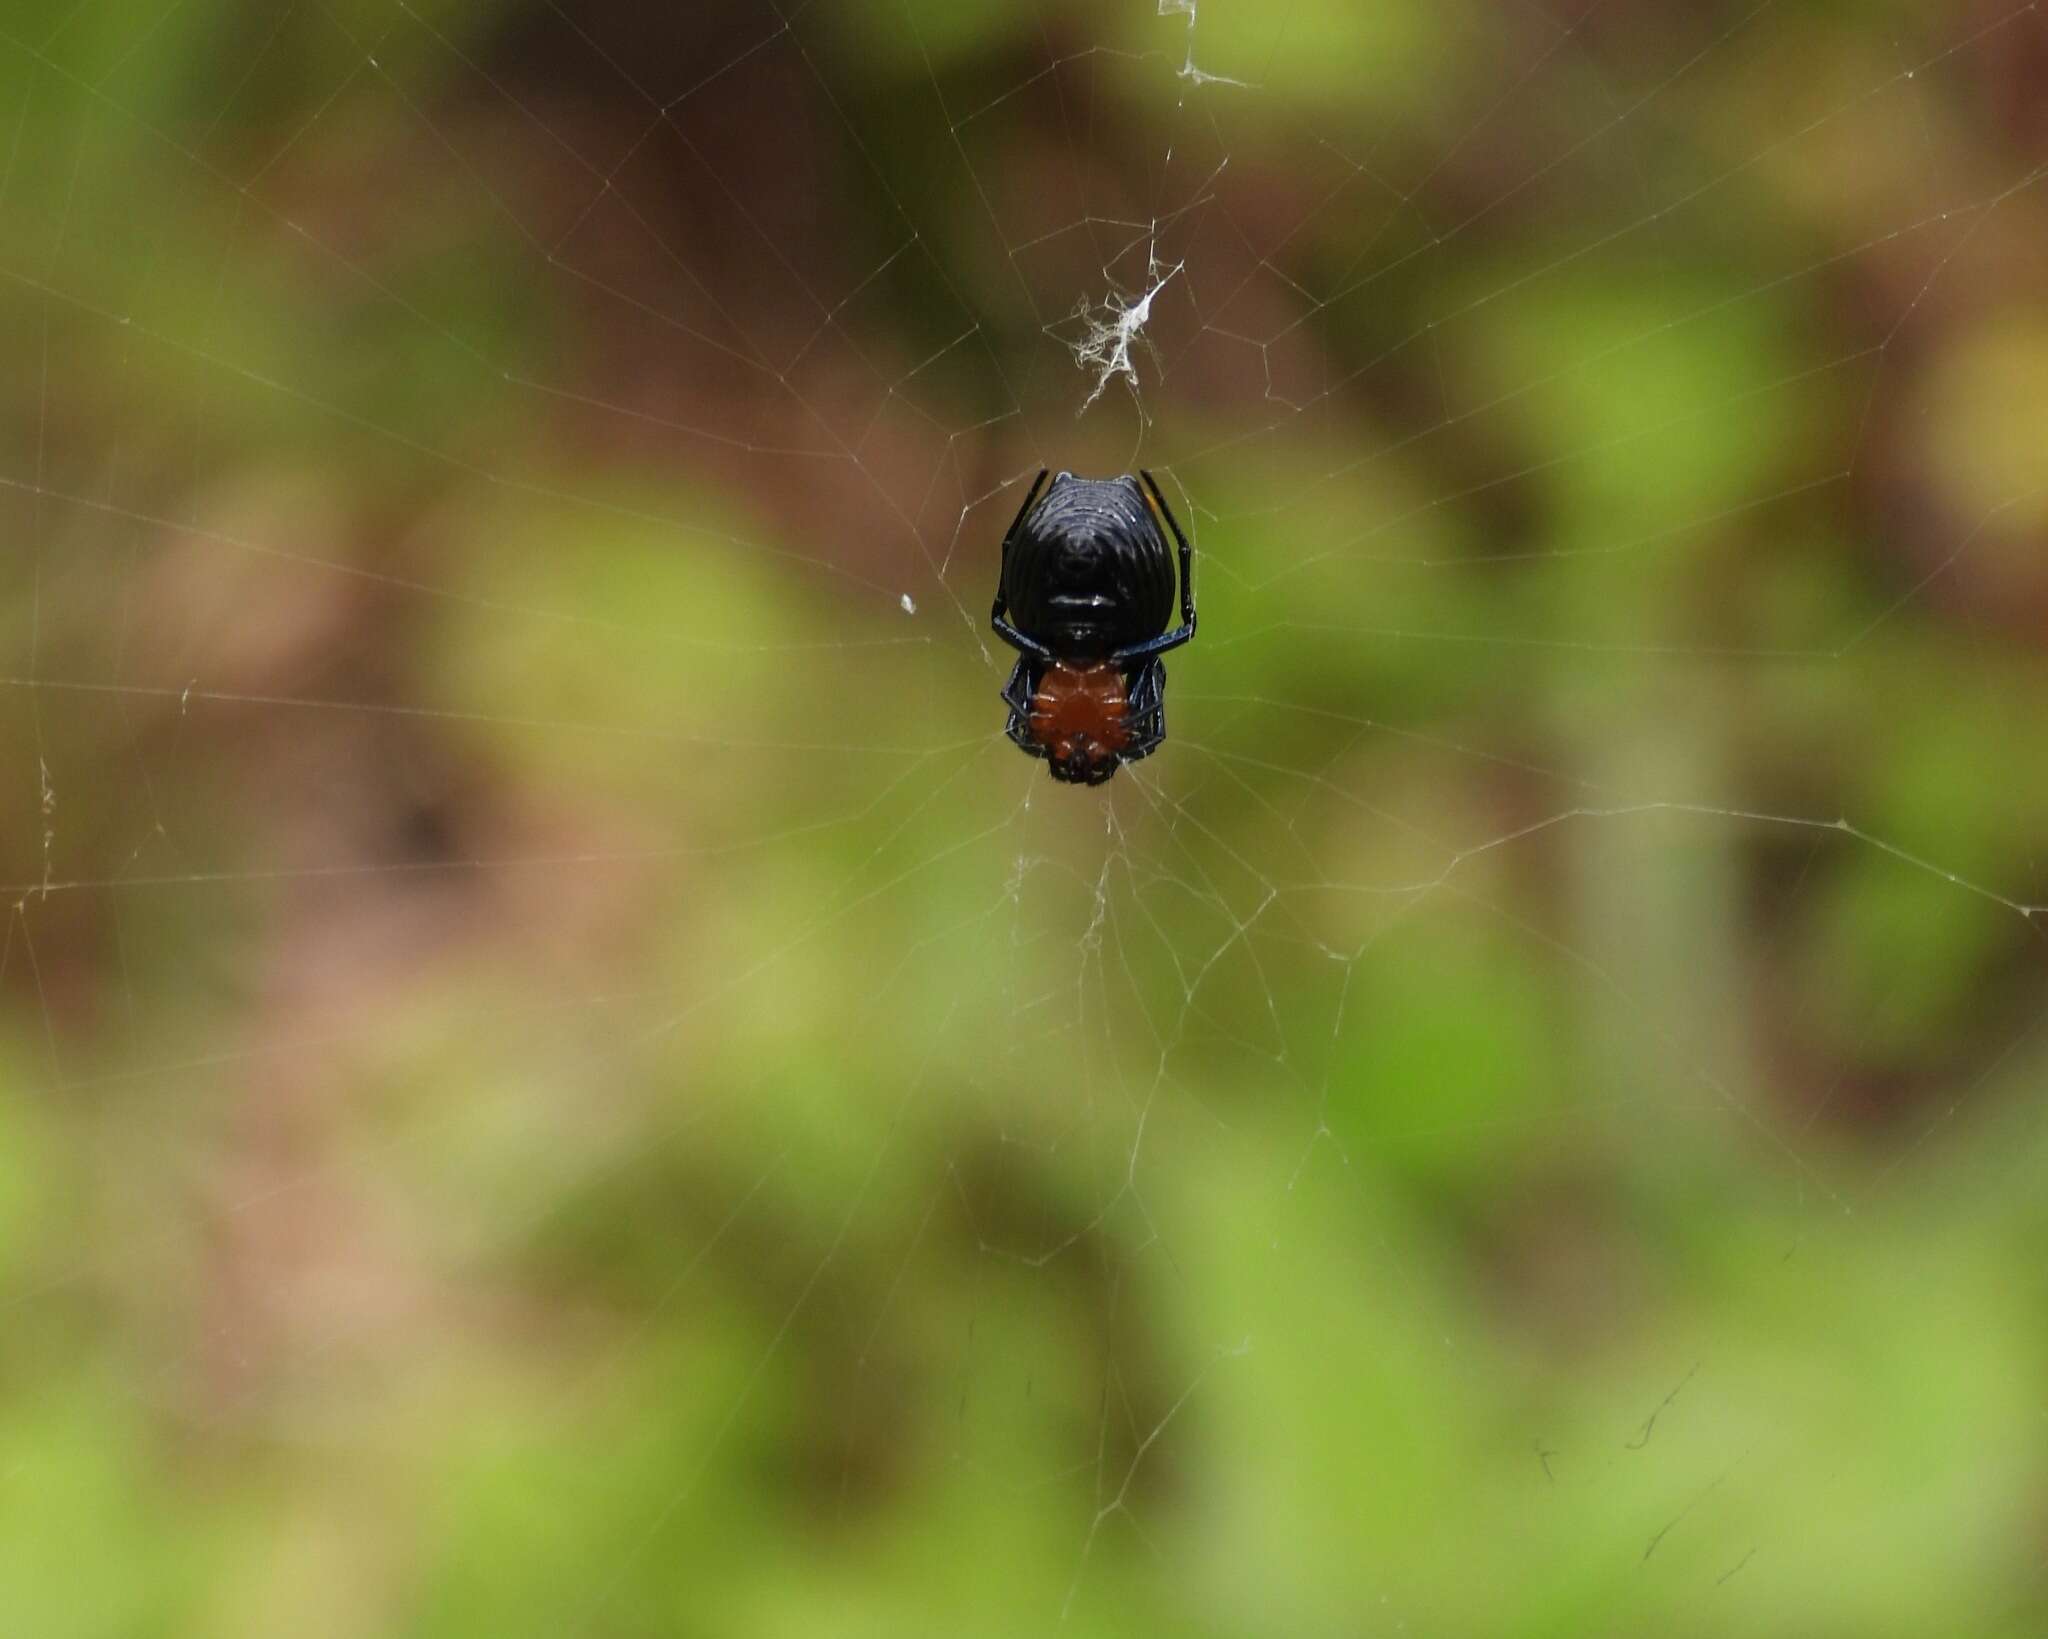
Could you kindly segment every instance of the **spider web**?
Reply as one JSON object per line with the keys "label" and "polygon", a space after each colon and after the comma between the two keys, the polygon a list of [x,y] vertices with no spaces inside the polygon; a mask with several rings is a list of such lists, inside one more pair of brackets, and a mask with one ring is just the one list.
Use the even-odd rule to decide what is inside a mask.
{"label": "spider web", "polygon": [[[2041,1618],[2031,1265],[2048,789],[2029,754],[2041,702],[2043,34],[2037,6],[1474,7],[714,8],[396,3],[122,6],[19,6],[0,29],[0,514],[7,535],[0,1291],[8,1308],[0,1592],[30,1632],[300,1631],[321,1588],[332,1632],[981,1631],[2027,1633]],[[1058,789],[1001,738],[1006,651],[986,631],[996,543],[1035,472],[1154,470],[1195,541],[1201,636],[1169,661],[1167,744],[1097,793]]]}

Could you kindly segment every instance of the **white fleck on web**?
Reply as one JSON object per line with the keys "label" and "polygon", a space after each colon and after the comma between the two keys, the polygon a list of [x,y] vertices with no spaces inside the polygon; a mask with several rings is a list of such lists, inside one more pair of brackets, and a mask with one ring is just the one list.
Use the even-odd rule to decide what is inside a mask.
{"label": "white fleck on web", "polygon": [[[2042,697],[2044,26],[2037,6],[1257,6],[1172,0],[1053,10],[512,4],[111,5],[25,6],[0,29],[0,585],[0,728],[14,780],[0,818],[0,1303],[8,1307],[0,1596],[50,1631],[292,1631],[311,1587],[356,1587],[333,1632],[1496,1631],[1505,1598],[1543,1631],[2029,1631],[2043,1612],[2026,1248],[2036,1226],[2048,781],[2034,774]],[[1096,792],[1058,787],[1003,734],[1010,655],[987,627],[1003,535],[1038,471],[1145,468],[1194,540],[1200,636],[1170,658],[1165,745]]]}

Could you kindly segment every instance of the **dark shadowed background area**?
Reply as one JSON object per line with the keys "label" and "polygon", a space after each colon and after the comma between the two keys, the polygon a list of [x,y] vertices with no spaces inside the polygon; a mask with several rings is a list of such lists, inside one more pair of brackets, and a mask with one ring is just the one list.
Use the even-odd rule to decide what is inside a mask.
{"label": "dark shadowed background area", "polygon": [[[638,5],[621,0],[0,0],[0,1629],[24,1635],[1561,1635],[2012,1636],[2048,1629],[2048,1039],[2048,19],[2008,0],[1390,0]],[[1154,472],[1196,540],[1200,636],[1169,661],[1167,745],[1098,792],[1058,787],[1002,738],[1007,652],[986,630],[999,538],[1039,468]]]}

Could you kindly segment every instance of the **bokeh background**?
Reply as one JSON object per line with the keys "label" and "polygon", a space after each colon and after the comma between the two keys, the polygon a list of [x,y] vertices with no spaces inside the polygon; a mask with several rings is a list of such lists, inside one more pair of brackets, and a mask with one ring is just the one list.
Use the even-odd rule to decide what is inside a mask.
{"label": "bokeh background", "polygon": [[[1192,5],[4,0],[0,57],[0,1629],[23,1635],[834,1634],[2033,1635],[2048,1629],[2048,1133],[2043,1127],[2048,677],[2048,25],[2005,0]],[[1000,738],[1005,653],[984,631],[1000,533],[1039,466],[1107,473],[1153,467],[1197,539],[1201,636],[1171,663],[1169,744],[1099,793],[1058,789]]]}

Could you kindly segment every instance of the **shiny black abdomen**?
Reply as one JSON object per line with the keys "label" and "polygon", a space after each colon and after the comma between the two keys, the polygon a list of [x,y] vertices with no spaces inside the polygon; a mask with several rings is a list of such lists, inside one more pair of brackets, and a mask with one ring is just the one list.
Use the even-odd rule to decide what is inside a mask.
{"label": "shiny black abdomen", "polygon": [[1004,569],[1004,586],[1011,620],[1021,631],[1061,655],[1085,659],[1158,636],[1172,615],[1175,586],[1174,556],[1147,497],[1133,476],[1091,481],[1062,471],[1018,531]]}

